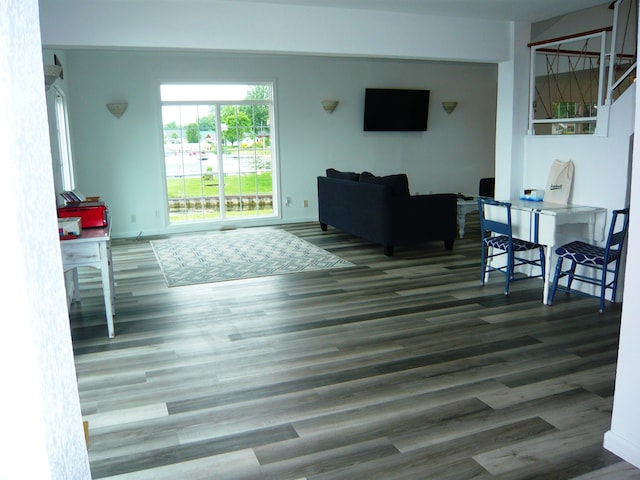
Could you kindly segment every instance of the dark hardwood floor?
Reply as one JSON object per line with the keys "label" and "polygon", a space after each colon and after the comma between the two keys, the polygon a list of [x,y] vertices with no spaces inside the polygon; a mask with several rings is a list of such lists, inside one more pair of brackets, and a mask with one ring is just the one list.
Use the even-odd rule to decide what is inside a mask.
{"label": "dark hardwood floor", "polygon": [[323,233],[316,223],[279,226],[354,263],[356,267],[167,289],[148,239],[113,241],[113,257],[116,283],[116,338],[107,339],[99,273],[82,269],[82,302],[71,307],[72,334],[83,415],[89,423],[89,453],[93,478],[173,479],[640,479],[640,472],[602,447],[603,433],[609,430],[616,363],[620,306],[607,303],[605,314],[599,316],[597,299],[559,295],[553,308],[541,304],[542,284],[537,278],[513,283],[509,297],[503,295],[503,278],[495,273],[486,287],[479,286],[479,226],[472,218],[465,236],[448,252],[441,242],[398,248],[392,258],[385,257],[381,248],[331,228]]}

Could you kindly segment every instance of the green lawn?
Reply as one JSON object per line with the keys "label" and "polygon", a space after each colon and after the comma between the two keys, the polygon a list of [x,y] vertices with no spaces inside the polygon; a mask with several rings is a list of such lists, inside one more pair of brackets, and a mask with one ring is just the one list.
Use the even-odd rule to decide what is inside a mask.
{"label": "green lawn", "polygon": [[[215,196],[219,196],[219,182],[217,174],[210,177],[206,176],[201,176],[178,178],[171,178],[167,179],[167,186],[168,198],[187,198]],[[262,194],[272,194],[272,176],[271,172],[264,172],[259,174],[227,175],[224,176],[225,195],[249,195],[257,193]]]}

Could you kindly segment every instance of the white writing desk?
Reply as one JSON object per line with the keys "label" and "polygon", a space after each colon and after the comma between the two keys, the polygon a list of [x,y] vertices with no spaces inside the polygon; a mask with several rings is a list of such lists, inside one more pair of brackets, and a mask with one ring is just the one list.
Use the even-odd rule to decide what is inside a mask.
{"label": "white writing desk", "polygon": [[552,261],[555,247],[574,240],[581,240],[591,242],[604,240],[607,209],[603,208],[575,205],[566,205],[544,202],[518,200],[510,200],[512,216],[512,233],[515,238],[538,243],[545,247],[545,273],[543,295],[543,303],[547,305],[550,282],[553,278]]}
{"label": "white writing desk", "polygon": [[111,254],[110,233],[110,223],[107,227],[83,229],[78,239],[61,240],[61,251],[64,271],[73,270],[72,301],[80,301],[78,276],[77,267],[86,267],[101,269],[102,284],[104,297],[108,335],[111,339],[115,336],[113,319],[115,314],[113,304],[115,294]]}

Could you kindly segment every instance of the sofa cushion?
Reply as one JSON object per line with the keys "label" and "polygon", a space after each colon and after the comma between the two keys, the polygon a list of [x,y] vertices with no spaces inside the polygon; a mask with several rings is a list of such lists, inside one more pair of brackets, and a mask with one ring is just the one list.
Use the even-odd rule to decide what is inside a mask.
{"label": "sofa cushion", "polygon": [[326,176],[329,178],[336,178],[345,180],[349,180],[358,181],[359,178],[359,174],[354,172],[344,172],[337,170],[333,168],[326,169]]}
{"label": "sofa cushion", "polygon": [[383,185],[387,185],[391,190],[394,196],[402,197],[406,197],[410,196],[407,174],[398,174],[379,177],[374,175],[369,172],[362,172],[359,177],[359,181],[365,183],[370,183]]}

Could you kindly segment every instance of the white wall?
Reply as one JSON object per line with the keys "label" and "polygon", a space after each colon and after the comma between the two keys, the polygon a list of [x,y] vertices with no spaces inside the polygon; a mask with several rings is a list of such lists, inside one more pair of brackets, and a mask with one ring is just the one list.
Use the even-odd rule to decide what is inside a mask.
{"label": "white wall", "polygon": [[555,159],[565,160],[573,160],[575,164],[574,182],[570,199],[571,203],[604,207],[608,209],[623,208],[629,203],[627,185],[629,172],[630,140],[633,131],[636,88],[632,85],[621,98],[612,105],[609,126],[609,135],[605,137],[592,135],[586,136],[569,135],[557,136],[527,136],[525,140],[525,166],[522,184],[523,188],[545,188],[549,168]]}
{"label": "white wall", "polygon": [[[113,220],[113,237],[159,234],[168,231],[164,190],[164,166],[159,97],[160,82],[255,81],[275,81],[281,192],[283,198],[292,197],[292,206],[282,208],[282,222],[317,220],[317,195],[316,178],[329,167],[359,171],[368,170],[379,175],[404,172],[408,174],[412,192],[477,192],[479,178],[493,175],[497,69],[495,65],[316,56],[81,50],[67,50],[64,78],[67,82],[72,142],[78,189],[88,195],[98,195],[108,204]],[[428,132],[362,132],[365,87],[427,88],[431,92]],[[108,112],[105,104],[125,100],[130,104],[125,114],[118,120]],[[323,98],[337,98],[341,103],[332,115],[327,114],[319,104]],[[445,113],[440,104],[444,99],[456,99],[460,104],[452,114]],[[189,228],[219,228],[219,223]],[[303,200],[309,200],[309,207],[303,208]],[[131,215],[136,215],[136,223],[131,223]]]}
{"label": "white wall", "polygon": [[3,183],[2,227],[4,231],[0,256],[3,274],[0,278],[0,363],[2,370],[2,394],[0,398],[0,479],[89,479],[91,475],[84,438],[62,274],[62,266],[57,226],[48,131],[40,37],[38,29],[38,6],[36,0],[0,0],[0,60],[3,66],[0,76],[0,160]]}
{"label": "white wall", "polygon": [[499,63],[499,70],[496,139],[496,152],[495,165],[496,187],[495,192],[496,198],[503,199],[513,198],[520,187],[520,183],[524,164],[524,156],[523,143],[527,128],[529,60],[529,50],[526,45],[530,36],[530,24],[514,23],[511,27],[510,33],[511,37],[510,42],[512,46],[509,59]]}
{"label": "white wall", "polygon": [[103,47],[181,49],[258,52],[371,56],[385,58],[408,58],[495,62],[508,57],[509,46],[507,42],[509,22],[464,18],[458,18],[314,6],[271,5],[253,2],[210,0],[156,0],[152,2],[107,2],[79,0],[41,0],[41,12],[43,45],[53,47]]}
{"label": "white wall", "polygon": [[[605,435],[603,446],[640,469],[640,416],[637,411],[640,404],[640,382],[638,382],[638,365],[640,365],[640,350],[637,343],[640,338],[640,295],[626,295],[623,305],[613,410],[611,428]],[[628,237],[627,270],[625,281],[627,292],[640,292],[640,277],[637,273],[640,269],[640,222],[632,220],[640,208],[640,168],[636,167],[632,170],[630,206],[631,218]],[[634,134],[633,157],[634,162],[640,158],[640,137]],[[640,125],[640,102],[637,95],[634,114],[636,124]]]}

